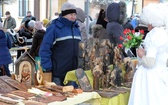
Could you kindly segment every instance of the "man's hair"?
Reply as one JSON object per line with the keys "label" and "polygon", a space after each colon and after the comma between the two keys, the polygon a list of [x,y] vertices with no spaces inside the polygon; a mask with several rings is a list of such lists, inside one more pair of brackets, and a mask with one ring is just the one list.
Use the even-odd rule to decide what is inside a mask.
{"label": "man's hair", "polygon": [[31,13],[31,11],[27,11],[27,13]]}
{"label": "man's hair", "polygon": [[5,15],[10,15],[10,12],[8,11],[6,11]]}

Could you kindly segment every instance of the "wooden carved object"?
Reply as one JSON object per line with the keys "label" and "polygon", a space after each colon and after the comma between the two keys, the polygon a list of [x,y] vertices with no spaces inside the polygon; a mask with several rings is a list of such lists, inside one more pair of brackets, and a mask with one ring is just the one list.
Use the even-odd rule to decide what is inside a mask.
{"label": "wooden carved object", "polygon": [[[0,96],[0,102],[12,105],[16,105],[16,104],[20,102],[17,100],[12,99],[8,97],[2,96]],[[3,105],[2,103],[1,105]]]}
{"label": "wooden carved object", "polygon": [[107,91],[101,90],[97,90],[99,91],[96,91],[101,97],[106,98],[111,98],[116,96],[119,95],[119,92],[118,92],[114,90],[110,90],[112,91],[108,90]]}
{"label": "wooden carved object", "polygon": [[73,86],[61,86],[51,85],[51,89],[59,92],[72,92],[74,88]]}
{"label": "wooden carved object", "polygon": [[23,53],[25,54],[22,54],[21,58],[20,56],[19,58],[15,63],[16,67],[15,65],[16,68],[15,69],[16,78],[15,76],[16,80],[18,80],[20,82],[30,86],[33,85],[34,85],[34,79],[35,75],[34,77],[35,71],[35,61],[31,55],[27,52]]}
{"label": "wooden carved object", "polygon": [[[38,102],[47,103],[51,103],[57,101],[63,101],[67,99],[67,97],[63,96],[50,96],[46,97],[42,96],[44,97],[38,97],[31,99]],[[40,103],[40,105],[41,105],[41,104]]]}
{"label": "wooden carved object", "polygon": [[26,92],[25,91],[15,90],[17,91],[13,91],[9,93],[12,94],[22,97],[26,99],[28,99],[35,96],[35,94]]}
{"label": "wooden carved object", "polygon": [[74,89],[72,92],[76,94],[80,94],[84,92],[83,91],[82,89]]}
{"label": "wooden carved object", "polygon": [[75,71],[75,73],[77,78],[80,86],[81,88],[84,92],[88,91],[92,91],[92,88],[89,80],[88,79],[88,78],[83,69],[79,68]]}
{"label": "wooden carved object", "polygon": [[26,105],[48,105],[45,103],[39,102],[31,100],[25,100],[24,103]]}
{"label": "wooden carved object", "polygon": [[19,83],[18,81],[14,80],[11,78],[7,76],[1,76],[0,79],[2,80],[11,86],[15,88],[20,90],[27,91],[28,88],[23,84]]}
{"label": "wooden carved object", "polygon": [[12,91],[17,90],[13,88],[1,79],[0,80],[0,93],[3,94],[8,93]]}
{"label": "wooden carved object", "polygon": [[73,86],[58,86],[53,82],[46,82],[45,80],[44,85],[44,87],[55,91],[63,93],[61,92],[71,92],[75,89],[74,88]]}

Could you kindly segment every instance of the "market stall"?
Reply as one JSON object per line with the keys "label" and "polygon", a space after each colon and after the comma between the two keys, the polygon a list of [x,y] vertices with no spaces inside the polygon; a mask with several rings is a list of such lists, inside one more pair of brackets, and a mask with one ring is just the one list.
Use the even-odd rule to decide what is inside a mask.
{"label": "market stall", "polygon": [[[110,98],[104,97],[101,96],[101,98],[100,105],[127,105],[128,103],[129,96],[130,92],[129,94],[129,88],[127,92],[117,94],[117,95]],[[75,73],[75,70],[68,72],[65,78],[64,83],[65,84],[69,83],[67,82],[69,81],[73,81],[78,82],[78,78],[77,80]],[[93,87],[93,76],[91,72],[91,70],[86,70],[85,72],[90,82],[92,87]]]}
{"label": "market stall", "polygon": [[72,105],[81,103],[91,99],[101,99],[100,95],[96,92],[82,92],[82,91],[79,93],[75,92],[73,86],[58,86],[52,83],[48,82],[44,85],[46,86],[28,86],[12,79],[12,78],[5,76],[1,76],[0,79],[1,85],[0,94],[1,92],[0,99],[0,103],[2,104],[9,105],[7,104],[25,105],[47,105]]}
{"label": "market stall", "polygon": [[[24,104],[29,105],[29,104],[40,105],[38,104],[45,105],[72,105],[81,103],[96,99],[100,105],[109,105],[113,104],[118,105],[127,105],[128,101],[130,88],[133,76],[135,70],[135,66],[137,63],[135,59],[130,58],[126,58],[122,59],[121,50],[110,43],[109,40],[102,40],[100,41],[96,39],[92,39],[85,43],[79,43],[79,49],[80,47],[79,56],[79,67],[78,69],[67,72],[64,81],[64,86],[59,86],[52,82],[51,83],[52,74],[50,73],[43,72],[43,69],[40,64],[40,59],[35,59],[26,51],[15,63],[15,67],[16,71],[12,76],[12,78],[5,76],[0,77],[1,82],[4,90],[0,90],[1,95],[0,100],[1,103],[13,104],[20,104],[20,105]],[[113,54],[114,59],[109,59],[112,52]],[[113,62],[111,65],[111,61]]]}

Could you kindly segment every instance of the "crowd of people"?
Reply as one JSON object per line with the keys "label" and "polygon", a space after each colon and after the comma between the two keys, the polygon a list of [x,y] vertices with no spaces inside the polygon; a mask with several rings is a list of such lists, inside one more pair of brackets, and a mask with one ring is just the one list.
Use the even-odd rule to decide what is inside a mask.
{"label": "crowd of people", "polygon": [[[118,3],[114,2],[100,9],[100,11],[97,17],[96,21],[91,23],[91,30],[90,34],[93,38],[104,39],[109,39],[114,45],[123,44],[123,40],[120,40],[121,35],[124,39],[126,37],[123,33],[124,29],[137,30],[142,28],[146,29],[146,37],[144,40],[144,48],[139,48],[137,51],[137,55],[142,59],[142,64],[138,68],[135,74],[131,90],[130,97],[128,105],[168,105],[168,102],[166,102],[166,97],[168,97],[168,72],[167,68],[168,56],[168,48],[167,44],[168,36],[168,13],[164,11],[168,7],[161,3],[157,4],[152,4],[145,6],[140,16],[132,18],[132,20],[128,20],[127,15],[126,7],[126,3],[122,1]],[[74,70],[78,68],[78,60],[79,42],[88,40],[88,36],[86,32],[86,28],[85,21],[86,17],[85,12],[81,9],[72,4],[67,2],[62,5],[61,12],[60,14],[56,13],[56,16],[49,23],[49,19],[45,19],[42,21],[36,21],[36,17],[32,16],[30,11],[27,12],[27,16],[23,19],[20,27],[17,31],[20,37],[25,37],[25,39],[32,39],[32,46],[29,52],[33,58],[40,57],[41,61],[41,65],[45,72],[52,72],[52,81],[59,85],[64,85],[63,83],[65,76],[68,71]],[[3,24],[0,21],[0,67],[5,70],[6,75],[11,76],[7,65],[11,63],[11,56],[9,50],[11,48],[11,44],[8,35],[5,34],[8,29],[14,29],[16,26],[16,22],[14,18],[12,18],[9,11],[6,12],[6,18]],[[17,58],[19,58],[24,51],[18,51]],[[146,27],[139,27],[139,23],[146,25]],[[123,51],[123,57],[130,56],[125,54]],[[22,46],[26,45],[28,43],[22,43]]]}

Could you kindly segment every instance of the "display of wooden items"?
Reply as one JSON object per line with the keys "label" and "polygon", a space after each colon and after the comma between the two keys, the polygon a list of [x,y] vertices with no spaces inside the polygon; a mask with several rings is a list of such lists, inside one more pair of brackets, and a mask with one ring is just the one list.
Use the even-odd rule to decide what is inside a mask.
{"label": "display of wooden items", "polygon": [[124,81],[124,85],[125,87],[129,87],[130,89],[132,82],[135,70],[135,66],[131,60],[130,58],[124,58],[123,63],[124,61],[125,68]]}
{"label": "display of wooden items", "polygon": [[112,61],[113,65],[113,67],[112,71],[108,65],[106,65],[106,71],[104,75],[102,77],[102,82],[101,80],[102,87],[104,90],[109,89],[113,89],[117,87],[117,86],[121,86],[122,80],[122,72],[120,64],[122,64],[122,59],[121,52],[119,48],[115,46],[115,48],[112,44],[111,49],[112,50],[111,55],[112,57],[110,58],[114,61]]}
{"label": "display of wooden items", "polygon": [[15,74],[15,79],[20,82],[30,86],[33,85],[34,85],[34,81],[35,67],[35,61],[32,57],[28,52],[24,52],[26,53],[23,53],[15,63],[15,72],[16,76]]}
{"label": "display of wooden items", "polygon": [[[78,66],[84,69],[85,70],[86,70],[90,69],[92,72],[94,78],[93,81],[93,87],[95,90],[99,90],[99,85],[100,77],[102,77],[105,73],[108,67],[109,64],[110,66],[110,54],[112,50],[112,45],[108,39],[104,39],[100,40],[96,38],[91,38],[84,43],[83,42],[79,43],[79,49],[80,47],[79,55],[80,61],[79,59],[80,63],[78,64],[82,64],[85,66]],[[83,56],[83,61],[81,61],[81,60]]]}
{"label": "display of wooden items", "polygon": [[[96,38],[91,38],[84,43],[84,42],[81,42],[79,45],[81,51],[79,55],[83,60],[82,64],[85,66],[80,66],[86,70],[89,69],[92,71],[93,77],[93,89],[95,90],[99,90],[100,86],[102,88],[104,92],[102,92],[102,94],[110,96],[110,97],[120,93],[121,89],[120,91],[119,87],[123,86],[123,82],[126,80],[127,81],[131,81],[132,79],[133,73],[131,68],[131,64],[130,62],[124,63],[123,58],[123,54],[121,49],[116,46],[112,45],[108,39],[104,39],[100,40]],[[115,94],[107,94],[107,92],[112,90],[115,91],[116,89],[117,93]],[[124,72],[123,73],[124,67],[126,71]],[[87,69],[85,69],[86,67],[87,64]],[[125,74],[125,75],[122,74],[126,73]],[[112,64],[112,68],[111,66]]]}

